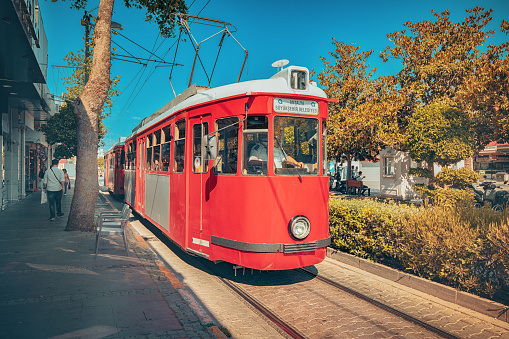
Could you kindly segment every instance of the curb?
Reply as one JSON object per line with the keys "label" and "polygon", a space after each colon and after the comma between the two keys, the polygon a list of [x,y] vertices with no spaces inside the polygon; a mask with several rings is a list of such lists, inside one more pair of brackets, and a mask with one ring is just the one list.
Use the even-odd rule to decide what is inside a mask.
{"label": "curb", "polygon": [[504,322],[509,323],[509,306],[508,306],[465,292],[459,291],[453,288],[419,277],[361,258],[327,247],[327,257],[360,269],[370,273],[405,286],[433,296],[443,300],[469,309],[483,314]]}

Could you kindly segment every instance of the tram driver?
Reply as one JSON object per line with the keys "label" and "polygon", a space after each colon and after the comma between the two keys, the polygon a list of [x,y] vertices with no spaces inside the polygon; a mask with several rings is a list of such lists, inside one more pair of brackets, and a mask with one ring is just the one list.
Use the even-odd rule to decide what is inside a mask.
{"label": "tram driver", "polygon": [[[251,147],[248,160],[248,164],[254,168],[266,168],[268,159],[267,136],[265,135],[262,137],[260,137],[258,143]],[[277,168],[291,167],[300,168],[304,168],[304,163],[299,162],[292,157],[285,153],[282,147],[278,146],[275,141],[273,152],[274,160],[274,167]]]}

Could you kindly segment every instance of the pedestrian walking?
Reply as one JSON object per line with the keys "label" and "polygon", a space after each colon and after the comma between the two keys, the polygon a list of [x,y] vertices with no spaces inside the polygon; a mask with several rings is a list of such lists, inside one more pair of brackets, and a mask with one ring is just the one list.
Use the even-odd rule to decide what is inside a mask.
{"label": "pedestrian walking", "polygon": [[62,170],[64,173],[65,180],[64,189],[64,195],[66,195],[68,189],[70,189],[70,179],[66,169],[65,168]]}
{"label": "pedestrian walking", "polygon": [[43,188],[47,195],[49,205],[50,215],[49,221],[55,221],[55,208],[56,210],[56,216],[61,218],[64,214],[61,210],[61,201],[65,183],[65,177],[64,172],[58,168],[59,159],[53,159],[50,169],[46,171],[43,180]]}

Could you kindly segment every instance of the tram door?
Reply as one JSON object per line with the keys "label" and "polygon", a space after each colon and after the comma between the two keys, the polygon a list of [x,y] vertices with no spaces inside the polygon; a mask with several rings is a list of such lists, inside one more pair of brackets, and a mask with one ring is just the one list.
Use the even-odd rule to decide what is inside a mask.
{"label": "tram door", "polygon": [[189,183],[189,227],[190,237],[188,247],[197,251],[208,254],[210,253],[210,242],[209,209],[208,205],[209,197],[209,193],[207,187],[210,187],[210,174],[212,169],[209,166],[209,161],[204,161],[202,151],[202,147],[203,137],[213,131],[213,121],[210,114],[208,114],[190,119],[191,156],[191,169],[189,173],[190,178]]}
{"label": "tram door", "polygon": [[145,155],[145,138],[137,140],[137,146],[136,177],[136,186],[135,193],[136,191],[135,202],[135,209],[143,215],[145,215],[144,210],[144,191],[145,193],[144,184],[144,177]]}

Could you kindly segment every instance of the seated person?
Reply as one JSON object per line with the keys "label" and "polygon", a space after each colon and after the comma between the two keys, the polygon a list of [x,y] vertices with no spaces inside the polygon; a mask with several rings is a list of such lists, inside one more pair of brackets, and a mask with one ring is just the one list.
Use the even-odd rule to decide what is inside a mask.
{"label": "seated person", "polygon": [[[248,160],[249,164],[254,165],[259,164],[260,166],[263,162],[267,162],[268,156],[266,144],[262,143],[255,144],[252,148],[251,147],[250,156]],[[276,168],[283,168],[283,164],[286,165],[291,165],[298,168],[304,168],[304,163],[296,161],[295,159],[288,155],[285,156],[284,152],[278,147],[274,147],[274,164]]]}
{"label": "seated person", "polygon": [[362,171],[359,171],[357,175],[353,178],[353,180],[362,181],[365,177],[366,176],[362,176]]}
{"label": "seated person", "polygon": [[274,150],[274,166],[277,168],[289,167],[286,165],[289,165],[294,168],[304,168],[304,164],[303,162],[299,162],[292,157],[284,153],[280,147],[275,147]]}

